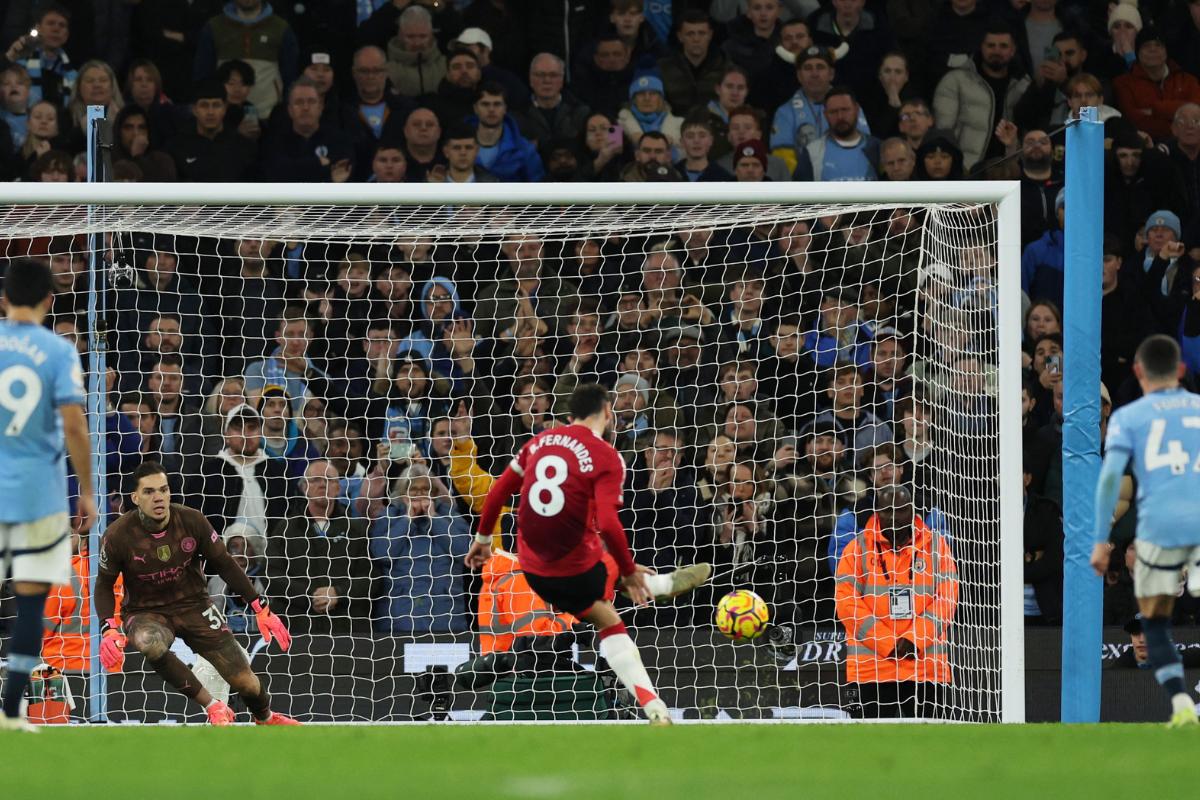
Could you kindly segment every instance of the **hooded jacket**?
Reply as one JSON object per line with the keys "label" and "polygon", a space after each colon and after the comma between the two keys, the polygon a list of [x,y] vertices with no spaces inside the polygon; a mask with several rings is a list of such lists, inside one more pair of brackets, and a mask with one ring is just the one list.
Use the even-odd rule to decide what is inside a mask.
{"label": "hooded jacket", "polygon": [[407,97],[413,97],[436,92],[447,71],[447,60],[434,43],[426,50],[419,52],[406,51],[401,45],[400,37],[396,36],[387,43],[387,67],[390,80],[398,93]]}
{"label": "hooded jacket", "polygon": [[[544,166],[534,145],[521,134],[516,121],[511,114],[506,114],[502,122],[503,133],[494,148],[486,148],[480,145],[480,150],[476,163],[486,169],[502,182],[539,182],[545,174]],[[473,127],[478,127],[479,121],[475,115],[466,120]]]}
{"label": "hooded jacket", "polygon": [[1022,72],[1016,59],[1009,64],[1010,76],[1005,98],[995,98],[989,85],[981,75],[976,58],[962,67],[949,71],[938,84],[934,93],[933,106],[936,127],[951,131],[962,149],[964,166],[969,171],[986,153],[997,122],[1001,119],[1013,120],[1015,106],[1030,84],[1030,78]]}

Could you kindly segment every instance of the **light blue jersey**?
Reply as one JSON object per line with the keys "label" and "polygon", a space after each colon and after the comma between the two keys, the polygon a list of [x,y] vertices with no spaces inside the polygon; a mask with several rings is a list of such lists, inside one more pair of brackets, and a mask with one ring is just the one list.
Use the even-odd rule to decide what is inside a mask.
{"label": "light blue jersey", "polygon": [[66,404],[85,404],[82,370],[78,354],[70,343],[37,324],[0,321],[0,523],[28,522],[68,510],[64,438],[59,407]]}
{"label": "light blue jersey", "polygon": [[[1108,424],[1105,463],[1102,473],[1102,489],[1119,467],[1122,472],[1131,459],[1138,486],[1138,512],[1137,538],[1165,548],[1200,546],[1200,456],[1200,395],[1177,388],[1154,392],[1113,412]],[[1103,528],[1106,539],[1111,508],[1103,523],[1097,518],[1097,529]]]}

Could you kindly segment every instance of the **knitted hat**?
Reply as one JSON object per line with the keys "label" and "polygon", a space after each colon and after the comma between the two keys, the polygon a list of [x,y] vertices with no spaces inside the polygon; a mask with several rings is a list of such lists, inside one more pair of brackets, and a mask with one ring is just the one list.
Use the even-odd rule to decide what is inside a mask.
{"label": "knitted hat", "polygon": [[1155,227],[1165,227],[1172,230],[1177,238],[1182,237],[1182,231],[1180,219],[1176,214],[1168,210],[1163,209],[1153,212],[1146,221],[1145,226],[1147,231]]}
{"label": "knitted hat", "polygon": [[1143,28],[1143,23],[1142,18],[1138,9],[1135,5],[1125,3],[1121,3],[1112,8],[1108,16],[1107,25],[1107,29],[1110,33],[1116,22],[1122,21],[1130,23],[1139,33]]}
{"label": "knitted hat", "polygon": [[752,157],[759,161],[764,171],[767,169],[768,162],[766,145],[761,139],[748,139],[738,146],[734,163],[734,167],[736,168],[738,161],[748,157]]}
{"label": "knitted hat", "polygon": [[1162,34],[1155,27],[1146,27],[1139,31],[1135,41],[1135,51],[1140,51],[1145,44],[1152,42],[1156,42],[1165,47],[1166,41]]}
{"label": "knitted hat", "polygon": [[226,417],[223,430],[227,431],[234,422],[239,422],[252,421],[261,424],[261,415],[251,406],[245,403],[241,403],[229,411]]}
{"label": "knitted hat", "polygon": [[661,78],[654,74],[644,74],[634,79],[631,83],[629,89],[629,98],[632,99],[637,93],[650,91],[664,94],[664,87]]}
{"label": "knitted hat", "polygon": [[650,384],[646,380],[636,373],[629,372],[621,375],[617,378],[614,387],[614,392],[620,389],[624,386],[629,386],[633,388],[638,392],[642,399],[644,406],[649,405],[650,399]]}

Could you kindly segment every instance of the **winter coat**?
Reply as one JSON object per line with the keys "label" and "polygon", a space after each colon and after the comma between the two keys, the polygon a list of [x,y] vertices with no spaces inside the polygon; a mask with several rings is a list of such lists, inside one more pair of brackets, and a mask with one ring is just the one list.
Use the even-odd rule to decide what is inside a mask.
{"label": "winter coat", "polygon": [[[964,154],[964,165],[968,170],[982,159],[987,150],[996,125],[1000,119],[1013,119],[1015,106],[1030,84],[1029,76],[1013,71],[1008,85],[1007,92],[999,110],[996,106],[996,100],[989,85],[979,73],[975,63],[971,61],[966,66],[949,71],[938,84],[934,93],[933,108],[936,127],[951,131]],[[1016,70],[1015,61],[1009,68]]]}
{"label": "winter coat", "polygon": [[666,102],[684,116],[696,106],[703,106],[715,96],[715,88],[730,63],[727,55],[715,46],[711,46],[705,58],[698,66],[693,66],[680,49],[658,61],[658,69],[662,77]]}
{"label": "winter coat", "polygon": [[[502,182],[539,182],[546,171],[535,146],[521,134],[516,121],[511,115],[506,115],[502,121],[503,131],[502,136],[495,146],[495,152],[490,161],[482,145],[476,163],[487,170]],[[477,127],[479,122],[477,117],[473,116],[466,121],[473,127]]]}
{"label": "winter coat", "polygon": [[1029,297],[1035,301],[1042,300],[1051,300],[1061,309],[1063,301],[1064,259],[1064,232],[1056,228],[1045,232],[1041,238],[1027,246],[1022,256],[1021,280],[1023,289]]}
{"label": "winter coat", "polygon": [[463,559],[470,547],[471,537],[468,522],[452,511],[449,500],[438,499],[430,516],[414,519],[409,517],[403,503],[395,503],[375,524],[371,532],[371,555],[378,560],[386,578],[386,592],[377,605],[375,628],[377,632],[394,634],[459,633],[469,628],[467,596],[465,589]]}
{"label": "winter coat", "polygon": [[1139,62],[1135,63],[1128,74],[1117,77],[1112,83],[1118,107],[1122,115],[1134,123],[1138,129],[1147,133],[1156,140],[1171,138],[1171,126],[1174,115],[1182,104],[1200,102],[1200,83],[1195,76],[1183,71],[1175,61],[1168,61],[1168,74],[1162,82],[1151,79]]}
{"label": "winter coat", "polygon": [[539,147],[546,147],[555,139],[577,140],[585,128],[591,112],[587,104],[564,90],[557,106],[552,109],[544,109],[531,105],[526,109],[514,114],[523,136]]}
{"label": "winter coat", "polygon": [[414,97],[435,92],[447,71],[447,60],[434,44],[426,50],[418,53],[403,50],[398,35],[387,44],[387,68],[392,84],[401,96]]}

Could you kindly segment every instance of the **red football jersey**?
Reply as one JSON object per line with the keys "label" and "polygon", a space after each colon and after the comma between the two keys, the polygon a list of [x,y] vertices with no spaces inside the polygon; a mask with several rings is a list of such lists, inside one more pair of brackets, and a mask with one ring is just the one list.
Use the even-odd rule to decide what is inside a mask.
{"label": "red football jersey", "polygon": [[[613,446],[582,425],[570,425],[543,432],[529,441],[512,461],[510,468],[522,478],[518,516],[518,555],[521,569],[536,575],[561,577],[579,574],[588,570],[601,558],[604,547],[600,537],[597,511],[614,510],[622,504],[624,462]],[[632,557],[625,543],[621,552],[611,553],[624,575],[632,570]]]}

